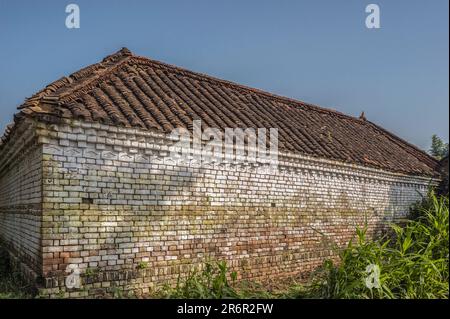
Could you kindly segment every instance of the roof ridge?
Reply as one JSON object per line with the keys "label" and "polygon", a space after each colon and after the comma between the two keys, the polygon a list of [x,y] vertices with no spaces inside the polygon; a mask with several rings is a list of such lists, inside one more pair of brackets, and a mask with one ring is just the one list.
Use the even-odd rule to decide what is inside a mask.
{"label": "roof ridge", "polygon": [[[98,63],[87,67],[98,66],[100,67],[96,69],[90,74],[90,77],[85,79],[80,85],[67,90],[63,92],[59,95],[59,100],[64,100],[64,98],[81,90],[81,91],[87,87],[91,88],[90,84],[94,83],[97,81],[103,80],[105,76],[107,76],[112,73],[118,68],[124,64],[132,55],[128,49],[124,48],[119,51],[113,54],[108,56]],[[78,72],[68,76],[71,77]],[[93,74],[98,73],[95,75]]]}
{"label": "roof ridge", "polygon": [[101,62],[108,62],[115,61],[123,57],[132,56],[133,56],[133,54],[128,48],[124,47],[123,46],[120,50],[105,57]]}
{"label": "roof ridge", "polygon": [[[188,69],[174,65],[148,58],[144,56],[133,55],[131,59],[148,62],[162,66],[181,73],[183,75],[198,77],[202,80],[205,80],[215,85],[222,84],[228,85],[235,89],[239,89],[247,92],[251,92],[281,102],[288,103],[296,107],[302,106],[321,113],[331,114],[360,123],[364,123],[365,122],[369,124],[381,133],[396,141],[395,142],[406,151],[408,150],[400,143],[403,143],[411,148],[423,156],[431,162],[436,163],[435,159],[423,150],[405,140],[393,133],[368,120],[364,117],[354,117],[336,110],[323,107],[314,104],[291,98],[241,84],[232,81],[226,80],[205,74],[200,72],[192,71]],[[418,156],[410,152],[407,152],[416,157]]]}
{"label": "roof ridge", "polygon": [[156,60],[143,56],[133,55],[131,59],[135,60],[147,62],[161,66],[175,71],[180,72],[184,75],[198,77],[202,80],[207,81],[213,84],[223,84],[231,86],[232,88],[261,95],[282,102],[292,104],[297,107],[301,106],[310,108],[310,109],[324,113],[337,115],[361,123],[362,120],[334,109],[322,107],[311,103],[280,95],[260,89],[248,86],[228,80],[223,79],[199,72],[194,71],[171,64]]}
{"label": "roof ridge", "polygon": [[[423,150],[414,145],[393,133],[372,122],[367,120],[368,123],[370,124],[378,130],[392,139],[396,140],[396,144],[403,148],[403,149],[409,153],[407,149],[403,146],[405,145],[409,146],[420,154],[424,156],[426,159],[435,164],[437,164],[439,161]],[[415,156],[417,155],[413,154],[411,155]],[[397,142],[402,142],[400,143]],[[404,145],[401,144],[403,143]]]}
{"label": "roof ridge", "polygon": [[[139,62],[144,62],[160,66],[178,72],[184,75],[193,76],[199,79],[216,85],[220,84],[229,86],[240,91],[262,95],[267,98],[291,105],[297,107],[305,107],[317,112],[336,115],[359,123],[363,120],[333,109],[323,107],[307,102],[266,91],[216,77],[203,73],[194,71],[168,63],[133,54],[128,48],[122,47],[120,50],[105,57],[101,61],[87,66],[67,76],[61,78],[49,84],[42,90],[35,94],[30,98],[26,99],[24,103],[17,108],[22,109],[31,106],[36,106],[41,99],[49,98],[54,103],[59,100],[61,100],[73,93],[85,89],[90,84],[103,78],[115,70],[127,60],[135,60]],[[78,80],[86,76],[86,82],[65,91],[61,92],[59,96],[52,94],[62,90],[64,87]],[[87,76],[91,74],[105,66],[104,72],[99,72],[99,75],[88,80]]]}
{"label": "roof ridge", "polygon": [[[95,80],[95,77],[89,80],[89,77],[93,75],[97,70],[100,75],[96,78],[113,70],[115,66],[119,65],[133,55],[130,50],[124,47],[118,51],[103,58],[102,61],[89,65],[80,69],[49,84],[43,89],[24,101],[17,109],[23,109],[28,107],[37,106],[41,100],[47,98],[54,103],[66,96]],[[58,96],[57,92],[62,90],[69,85],[80,80],[82,81],[78,87],[77,86],[62,92]],[[88,82],[83,84],[83,77]],[[101,70],[105,70],[102,73]]]}

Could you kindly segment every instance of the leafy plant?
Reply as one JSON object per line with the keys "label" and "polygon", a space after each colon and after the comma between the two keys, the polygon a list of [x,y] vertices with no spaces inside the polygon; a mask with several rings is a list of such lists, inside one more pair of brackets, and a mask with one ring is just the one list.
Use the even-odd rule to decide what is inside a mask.
{"label": "leafy plant", "polygon": [[[225,261],[221,261],[211,262],[209,261],[205,263],[203,270],[193,269],[184,280],[179,276],[176,286],[173,288],[166,286],[161,293],[164,298],[210,299],[238,298],[238,293],[232,286],[236,279],[238,273],[234,272],[228,273],[228,267]],[[228,278],[228,275],[230,276],[231,282]]]}
{"label": "leafy plant", "polygon": [[[449,221],[448,198],[436,197],[432,192],[429,199],[421,206],[415,206],[418,213],[415,220],[407,221],[403,228],[399,225],[392,225],[393,236],[374,241],[366,241],[366,235],[367,227],[357,230],[357,243],[350,242],[346,248],[340,254],[340,259],[337,265],[330,260],[325,262],[313,281],[308,296],[318,298],[449,298]],[[365,281],[368,275],[366,271],[368,265],[375,265],[380,268],[379,288],[369,288]]]}

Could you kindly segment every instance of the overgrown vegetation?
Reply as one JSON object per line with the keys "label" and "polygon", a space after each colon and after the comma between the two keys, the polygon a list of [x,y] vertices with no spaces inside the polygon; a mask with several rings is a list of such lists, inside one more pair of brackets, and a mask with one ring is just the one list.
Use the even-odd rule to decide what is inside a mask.
{"label": "overgrown vegetation", "polygon": [[158,292],[157,296],[164,298],[189,299],[228,299],[232,298],[241,299],[248,299],[261,298],[265,299],[278,298],[290,298],[295,295],[299,294],[302,287],[291,282],[289,286],[285,284],[285,289],[270,289],[266,286],[253,281],[243,281],[237,282],[237,273],[234,271],[230,271],[225,261],[207,261],[202,270],[196,269],[190,272],[186,278],[178,280],[175,287],[166,286]]}
{"label": "overgrown vegetation", "polygon": [[236,291],[232,286],[236,279],[236,272],[229,272],[227,264],[223,261],[219,262],[206,262],[203,270],[195,269],[192,270],[185,279],[179,278],[175,287],[165,286],[160,292],[161,297],[168,298],[214,299],[233,298],[239,297]]}
{"label": "overgrown vegetation", "polygon": [[[449,292],[449,225],[448,198],[441,197],[437,198],[433,193],[429,200],[425,201],[423,206],[416,206],[415,219],[407,221],[403,227],[396,225],[391,226],[394,234],[388,238],[372,241],[366,239],[366,228],[357,230],[357,243],[350,242],[340,255],[340,262],[337,266],[330,261],[325,262],[322,275],[315,279],[311,287],[311,295],[323,298],[400,298],[404,299],[417,298],[448,298]],[[365,280],[371,274],[366,270],[370,264],[373,271],[375,266],[379,271],[379,284],[369,289]]]}

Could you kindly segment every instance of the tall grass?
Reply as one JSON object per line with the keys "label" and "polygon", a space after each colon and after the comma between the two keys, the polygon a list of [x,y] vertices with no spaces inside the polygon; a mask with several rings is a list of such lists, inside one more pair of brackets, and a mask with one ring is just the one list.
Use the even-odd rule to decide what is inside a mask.
{"label": "tall grass", "polygon": [[236,282],[237,274],[235,271],[230,271],[225,261],[208,261],[202,270],[196,269],[192,270],[186,278],[179,278],[175,287],[167,285],[157,293],[157,297],[165,298],[184,299],[259,299],[290,298],[297,297],[302,291],[302,287],[294,284],[284,290],[269,289],[260,283],[247,280]]}
{"label": "tall grass", "polygon": [[[449,298],[449,221],[448,198],[442,197],[437,197],[432,193],[424,204],[415,207],[415,218],[404,225],[391,225],[393,232],[393,236],[374,241],[367,240],[366,235],[367,227],[357,230],[357,240],[355,244],[352,240],[340,254],[340,260],[337,265],[330,261],[326,261],[310,287],[310,296],[317,298],[400,298],[404,299],[415,298],[425,299],[436,298]],[[366,270],[368,265],[376,265],[380,270],[379,282],[381,286],[369,288],[366,284],[366,279],[369,274]]]}
{"label": "tall grass", "polygon": [[235,289],[231,285],[236,279],[237,274],[234,272],[229,272],[228,267],[225,261],[208,261],[202,270],[194,269],[188,274],[187,278],[183,279],[179,278],[175,287],[166,286],[163,290],[159,292],[160,297],[167,298],[206,299],[238,298],[239,296]]}

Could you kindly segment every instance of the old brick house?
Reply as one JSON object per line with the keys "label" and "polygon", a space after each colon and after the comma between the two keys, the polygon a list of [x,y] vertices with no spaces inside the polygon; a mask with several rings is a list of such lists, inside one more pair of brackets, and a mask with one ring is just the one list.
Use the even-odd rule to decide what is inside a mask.
{"label": "old brick house", "polygon": [[[111,286],[146,292],[156,285],[174,280],[209,257],[226,260],[243,277],[259,279],[310,271],[332,253],[328,241],[343,245],[354,235],[354,227],[367,219],[371,233],[383,228],[387,221],[403,216],[414,201],[439,179],[438,162],[422,151],[363,118],[355,118],[330,110],[271,94],[133,55],[125,48],[100,62],[54,82],[24,102],[3,137],[0,147],[0,237],[23,274],[37,284],[43,294],[54,295],[62,291],[73,297],[97,295]],[[274,127],[279,129],[279,167],[276,175],[258,172],[256,165],[234,165],[212,164],[205,167],[189,163],[174,165],[167,157],[169,142],[166,134],[176,127],[191,128],[193,119],[201,119],[208,127]],[[82,273],[81,289],[66,287],[64,277],[75,267]]]}

